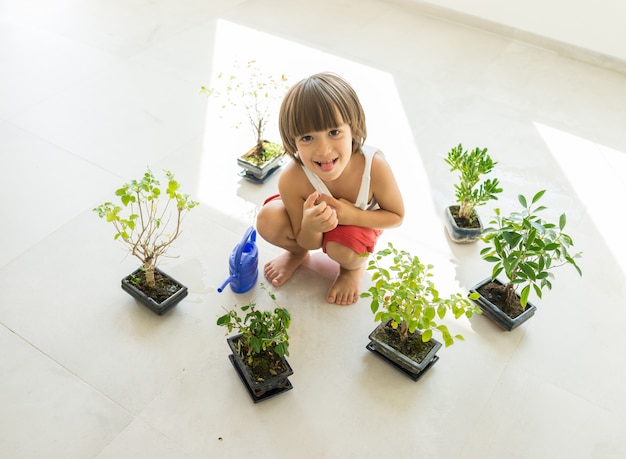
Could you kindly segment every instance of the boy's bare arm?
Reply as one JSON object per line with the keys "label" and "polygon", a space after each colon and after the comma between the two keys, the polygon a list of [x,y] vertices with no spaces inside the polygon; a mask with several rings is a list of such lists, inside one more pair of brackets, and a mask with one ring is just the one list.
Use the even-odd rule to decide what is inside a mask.
{"label": "boy's bare arm", "polygon": [[318,200],[319,196],[318,191],[313,191],[307,198],[303,205],[302,222],[300,230],[296,237],[299,245],[310,250],[316,249],[322,246],[323,239],[323,233],[328,232],[337,227],[338,221],[336,209],[329,205],[324,201]]}
{"label": "boy's bare arm", "polygon": [[320,248],[322,244],[323,232],[329,231],[337,225],[336,211],[326,204],[317,202],[317,195],[298,165],[291,164],[286,167],[279,180],[279,190],[284,204],[290,219],[293,233],[299,245],[309,250],[314,250]]}

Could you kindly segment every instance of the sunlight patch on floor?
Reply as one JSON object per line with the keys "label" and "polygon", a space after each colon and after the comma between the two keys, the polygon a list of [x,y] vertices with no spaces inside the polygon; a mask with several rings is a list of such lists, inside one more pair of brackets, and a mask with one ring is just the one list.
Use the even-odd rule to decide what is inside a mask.
{"label": "sunlight patch on floor", "polygon": [[[222,72],[228,76],[234,64],[255,60],[262,71],[277,75],[284,74],[292,84],[311,74],[323,71],[332,71],[342,76],[352,84],[360,98],[368,120],[368,145],[382,145],[391,162],[394,155],[402,155],[402,162],[410,161],[411,183],[427,183],[418,176],[424,174],[416,149],[410,127],[392,76],[388,73],[306,46],[224,20],[219,20],[216,29],[216,36],[210,80],[203,84],[208,87],[219,86],[218,75]],[[250,193],[242,193],[242,188],[250,187],[236,175],[240,170],[236,164],[236,158],[248,150],[255,143],[255,134],[246,123],[239,123],[246,115],[243,107],[232,110],[224,110],[218,100],[208,100],[202,162],[199,172],[199,200],[222,211],[232,213],[234,209],[240,209],[249,214],[251,204],[257,206],[262,197],[275,190],[276,180],[272,179],[265,185],[256,187],[260,193],[258,197],[250,198]],[[277,116],[273,116],[267,125],[266,136],[269,140],[280,141],[277,123]],[[225,171],[220,180],[216,180],[215,168]],[[404,167],[397,158],[395,167],[398,171]]]}
{"label": "sunlight patch on floor", "polygon": [[626,216],[622,209],[623,205],[614,198],[626,195],[626,152],[621,152],[543,124],[535,123],[536,127],[563,173],[567,177],[589,217],[594,223],[609,248],[613,251],[622,251],[622,253],[614,252],[617,263],[621,265],[622,271],[626,276],[626,254],[623,247],[623,230],[626,226]]}

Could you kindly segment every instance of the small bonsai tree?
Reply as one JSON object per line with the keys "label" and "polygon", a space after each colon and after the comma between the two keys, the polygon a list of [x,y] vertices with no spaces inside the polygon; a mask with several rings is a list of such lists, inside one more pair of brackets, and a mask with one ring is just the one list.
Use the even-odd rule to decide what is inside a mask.
{"label": "small bonsai tree", "polygon": [[445,160],[451,171],[459,171],[459,181],[455,186],[457,203],[459,204],[458,217],[466,226],[471,226],[473,219],[473,212],[475,207],[483,205],[490,200],[497,199],[496,194],[502,192],[497,178],[485,180],[479,184],[481,175],[489,174],[496,164],[487,153],[487,148],[481,149],[477,147],[472,151],[463,150],[462,143],[449,151]]}
{"label": "small bonsai tree", "polygon": [[149,169],[140,180],[133,180],[125,184],[114,193],[120,200],[121,205],[107,202],[93,209],[100,217],[113,224],[115,231],[114,239],[119,240],[128,248],[131,254],[139,259],[145,272],[146,284],[152,288],[155,284],[155,268],[160,257],[164,255],[173,242],[181,235],[181,224],[187,212],[199,204],[186,194],[182,194],[179,190],[180,186],[170,171],[164,171],[167,181],[167,185],[163,187]]}
{"label": "small bonsai tree", "polygon": [[[268,294],[275,306],[274,311],[260,311],[256,307],[254,300],[239,308],[246,316],[240,316],[237,310],[233,309],[217,319],[217,325],[226,327],[229,333],[235,330],[242,334],[237,343],[237,350],[240,356],[245,359],[254,376],[259,379],[278,374],[280,369],[274,366],[279,362],[271,363],[277,360],[274,356],[283,357],[289,355],[289,340],[288,329],[290,325],[291,318],[287,309],[280,306],[277,301],[275,294],[271,292],[261,283],[262,289]],[[268,358],[262,358],[263,354]]]}
{"label": "small bonsai tree", "polygon": [[[388,247],[376,253],[368,263],[367,270],[372,272],[371,278],[374,283],[367,291],[361,294],[361,298],[371,298],[371,310],[375,314],[374,321],[384,323],[391,319],[391,326],[399,331],[401,352],[408,351],[409,336],[420,330],[423,343],[431,340],[434,330],[441,334],[446,347],[452,345],[455,339],[463,340],[463,336],[458,334],[453,337],[445,324],[439,323],[436,318],[443,319],[450,311],[456,320],[464,315],[469,318],[475,313],[480,313],[480,309],[472,306],[466,298],[457,292],[448,298],[441,297],[431,279],[433,265],[424,265],[419,259],[406,251],[395,248],[392,243],[388,243]],[[390,260],[388,267],[381,264],[384,259]]]}
{"label": "small bonsai tree", "polygon": [[201,92],[207,96],[225,100],[221,108],[226,108],[227,105],[236,108],[243,107],[246,113],[249,125],[256,137],[256,155],[261,159],[266,160],[283,153],[282,147],[278,144],[272,143],[264,146],[264,132],[276,103],[283,99],[288,87],[286,75],[275,76],[262,71],[255,60],[249,60],[243,69],[237,61],[233,66],[233,73],[227,76],[222,73],[218,74],[218,78],[222,84],[220,87],[210,88],[202,85]]}
{"label": "small bonsai tree", "polygon": [[522,286],[519,302],[523,310],[526,307],[529,295],[532,287],[540,299],[544,288],[552,289],[553,269],[570,263],[581,276],[582,272],[574,259],[581,257],[581,253],[570,253],[573,243],[572,238],[563,232],[566,225],[566,216],[564,212],[560,217],[558,225],[546,221],[536,214],[547,208],[537,204],[544,194],[545,189],[536,193],[530,202],[522,194],[517,197],[523,209],[519,212],[514,212],[507,216],[501,215],[500,209],[495,209],[496,218],[490,222],[491,227],[485,229],[481,239],[489,245],[480,251],[484,260],[494,263],[491,276],[493,281],[503,272],[508,282],[501,286],[501,295],[506,302],[507,308],[513,308],[517,300],[517,287]]}

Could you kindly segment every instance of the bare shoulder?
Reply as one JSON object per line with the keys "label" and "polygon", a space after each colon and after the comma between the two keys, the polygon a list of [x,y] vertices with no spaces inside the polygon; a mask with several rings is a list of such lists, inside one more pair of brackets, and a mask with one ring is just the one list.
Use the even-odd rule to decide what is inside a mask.
{"label": "bare shoulder", "polygon": [[375,154],[372,163],[370,188],[381,209],[384,209],[394,213],[403,218],[404,212],[404,207],[402,195],[393,172],[389,164],[383,155]]}
{"label": "bare shoulder", "polygon": [[386,177],[393,176],[392,170],[384,155],[379,153],[377,153],[372,157],[371,176],[374,180],[379,177],[383,179]]}
{"label": "bare shoulder", "polygon": [[280,194],[283,198],[290,196],[307,197],[310,191],[307,194],[307,185],[309,182],[301,166],[294,161],[290,161],[284,168],[279,177],[278,185]]}

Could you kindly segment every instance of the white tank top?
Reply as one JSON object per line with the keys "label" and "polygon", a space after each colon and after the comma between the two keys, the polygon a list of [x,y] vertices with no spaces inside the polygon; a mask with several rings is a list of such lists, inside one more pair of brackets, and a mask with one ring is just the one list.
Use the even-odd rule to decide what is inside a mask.
{"label": "white tank top", "polygon": [[[371,166],[374,154],[378,153],[382,155],[382,151],[370,146],[364,145],[362,148],[365,160],[365,165],[359,191],[356,202],[353,204],[358,208],[365,210],[373,210],[378,208],[378,204],[373,196],[372,201],[368,202],[370,187],[370,180]],[[302,167],[304,172],[316,191],[321,194],[332,195],[325,184],[320,177],[302,165]]]}

